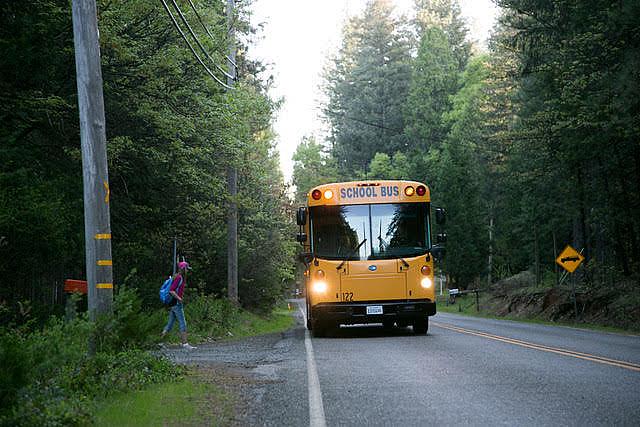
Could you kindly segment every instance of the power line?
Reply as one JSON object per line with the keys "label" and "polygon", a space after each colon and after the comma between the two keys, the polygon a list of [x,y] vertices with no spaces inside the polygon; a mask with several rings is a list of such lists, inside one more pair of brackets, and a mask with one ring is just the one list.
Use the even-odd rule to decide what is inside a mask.
{"label": "power line", "polygon": [[404,129],[394,128],[388,127],[380,124],[368,121],[334,111],[330,110],[325,110],[325,113],[338,117],[349,120],[366,125],[373,127],[396,132],[404,132]]}
{"label": "power line", "polygon": [[[191,6],[191,7],[200,23],[203,28],[210,38],[215,41],[215,38],[211,33],[205,24],[197,10],[191,0],[188,0]],[[227,55],[225,55],[225,57],[233,66],[237,71],[237,67],[238,68],[236,63]]]}
{"label": "power line", "polygon": [[193,30],[189,24],[179,6],[175,0],[171,0],[178,13],[182,21],[186,26],[196,43],[211,62],[211,63],[229,79],[230,78],[235,80],[234,77],[227,73],[224,69],[217,65],[213,59],[208,53],[207,51],[201,43]]}
{"label": "power line", "polygon": [[174,26],[180,34],[195,57],[209,75],[218,83],[226,89],[232,89],[232,87],[226,84],[217,77],[207,66],[202,60],[188,40],[186,36],[179,26],[176,20],[168,6],[165,0],[161,0],[161,1],[171,20]]}

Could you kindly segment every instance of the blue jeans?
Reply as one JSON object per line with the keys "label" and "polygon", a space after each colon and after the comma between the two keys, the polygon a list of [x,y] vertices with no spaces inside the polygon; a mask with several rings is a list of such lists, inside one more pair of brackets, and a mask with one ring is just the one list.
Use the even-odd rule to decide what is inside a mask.
{"label": "blue jeans", "polygon": [[186,322],[183,309],[183,305],[180,301],[176,305],[170,308],[168,322],[164,329],[165,332],[170,332],[176,320],[178,321],[179,328],[180,332],[186,332]]}

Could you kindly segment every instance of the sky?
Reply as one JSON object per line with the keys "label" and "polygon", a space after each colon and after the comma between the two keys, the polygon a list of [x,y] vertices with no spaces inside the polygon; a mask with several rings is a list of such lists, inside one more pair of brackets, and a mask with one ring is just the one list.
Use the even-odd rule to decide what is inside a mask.
{"label": "sky", "polygon": [[[301,139],[308,134],[321,138],[327,128],[321,119],[319,107],[321,98],[322,71],[330,55],[336,52],[340,45],[342,27],[347,18],[361,12],[368,0],[255,0],[252,6],[252,23],[256,26],[261,23],[263,27],[256,44],[250,46],[248,55],[267,64],[275,79],[274,86],[270,91],[271,97],[284,99],[284,103],[278,112],[274,125],[280,157],[281,168],[286,181],[290,181],[293,167],[292,155]],[[489,0],[460,0],[462,12],[469,26],[471,39],[484,46],[497,14],[497,7]],[[410,13],[414,0],[393,0],[399,12]]]}

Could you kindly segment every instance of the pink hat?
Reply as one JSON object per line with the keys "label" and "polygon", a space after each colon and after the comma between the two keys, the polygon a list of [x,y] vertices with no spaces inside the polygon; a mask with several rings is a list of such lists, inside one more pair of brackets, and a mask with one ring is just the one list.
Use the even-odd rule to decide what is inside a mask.
{"label": "pink hat", "polygon": [[182,261],[178,263],[178,268],[181,269],[187,270],[188,268],[189,270],[191,269],[189,265],[186,261]]}

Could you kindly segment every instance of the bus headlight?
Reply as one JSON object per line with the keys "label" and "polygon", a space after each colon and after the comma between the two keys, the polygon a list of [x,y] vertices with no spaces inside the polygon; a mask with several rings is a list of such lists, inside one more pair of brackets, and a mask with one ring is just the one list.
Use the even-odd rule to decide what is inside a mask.
{"label": "bus headlight", "polygon": [[431,289],[433,285],[431,278],[427,277],[426,277],[421,280],[421,286],[425,289]]}
{"label": "bus headlight", "polygon": [[325,293],[327,289],[327,283],[323,281],[314,281],[312,285],[312,289],[314,293]]}

